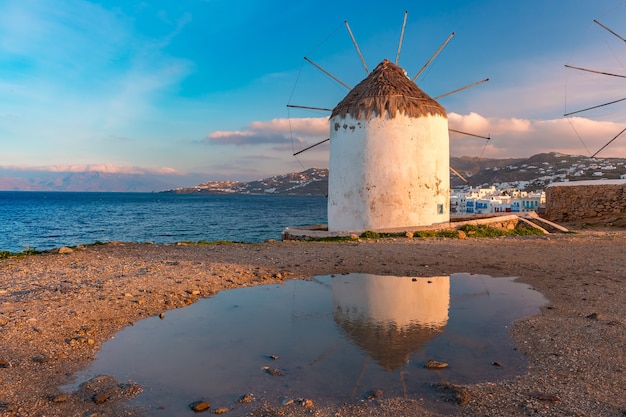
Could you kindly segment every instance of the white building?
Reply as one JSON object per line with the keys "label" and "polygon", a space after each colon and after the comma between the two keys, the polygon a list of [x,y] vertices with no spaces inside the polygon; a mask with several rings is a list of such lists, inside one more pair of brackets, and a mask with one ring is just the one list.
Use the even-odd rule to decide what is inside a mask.
{"label": "white building", "polygon": [[409,79],[401,68],[385,59],[334,108],[330,120],[330,147],[329,168],[328,231],[364,230],[431,225],[449,221],[449,194],[450,190],[449,165],[449,141],[447,115],[444,108],[422,91]]}
{"label": "white building", "polygon": [[450,200],[451,213],[458,215],[471,214],[508,213],[538,212],[540,206],[545,205],[545,192],[528,192],[510,188],[502,190],[497,190],[495,186],[488,188],[471,188],[466,191],[455,191],[451,193]]}

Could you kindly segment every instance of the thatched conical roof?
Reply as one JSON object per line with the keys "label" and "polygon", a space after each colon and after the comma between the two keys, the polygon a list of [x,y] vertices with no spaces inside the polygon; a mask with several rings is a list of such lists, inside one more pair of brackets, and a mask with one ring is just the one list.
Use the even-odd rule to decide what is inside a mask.
{"label": "thatched conical roof", "polygon": [[439,115],[447,118],[446,110],[438,103],[424,92],[412,81],[406,75],[403,69],[385,59],[362,81],[353,88],[348,94],[332,111],[331,118],[337,116],[344,117],[348,114],[356,119],[364,118],[369,119],[374,115],[382,118],[386,111],[389,118],[394,118],[398,113],[417,118],[429,115]]}

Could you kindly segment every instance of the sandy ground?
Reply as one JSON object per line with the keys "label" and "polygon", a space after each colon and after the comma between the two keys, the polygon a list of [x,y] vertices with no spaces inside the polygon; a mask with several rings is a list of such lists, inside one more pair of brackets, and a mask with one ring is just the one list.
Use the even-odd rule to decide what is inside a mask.
{"label": "sandy ground", "polygon": [[[143,412],[128,407],[128,401],[142,390],[138,385],[105,377],[94,379],[74,393],[66,394],[58,388],[72,381],[72,374],[89,366],[102,343],[123,328],[141,319],[187,305],[225,289],[264,284],[319,275],[358,272],[402,276],[435,276],[464,272],[497,276],[515,276],[543,293],[550,301],[537,316],[522,320],[512,325],[512,339],[531,363],[526,374],[504,382],[449,387],[442,399],[463,399],[453,409],[453,416],[626,416],[626,230],[595,230],[569,234],[511,238],[469,239],[402,239],[364,240],[335,243],[308,242],[271,242],[259,244],[222,244],[206,246],[161,245],[116,243],[78,248],[67,254],[52,253],[0,260],[0,416],[135,416]],[[318,416],[435,416],[414,399],[388,398],[384,396],[323,408],[314,403],[311,408],[295,405],[273,409],[258,400],[255,416],[313,415]],[[241,410],[233,403],[228,415],[241,415]]]}

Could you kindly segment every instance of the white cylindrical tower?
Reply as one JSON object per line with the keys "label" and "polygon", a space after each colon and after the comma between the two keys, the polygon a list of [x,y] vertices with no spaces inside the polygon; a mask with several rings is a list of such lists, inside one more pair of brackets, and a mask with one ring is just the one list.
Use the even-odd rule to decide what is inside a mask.
{"label": "white cylindrical tower", "polygon": [[330,120],[330,142],[328,220],[328,231],[369,230],[429,225],[449,221],[449,193],[450,189],[448,124],[445,109],[421,90],[409,79],[401,68],[385,59],[334,108]]}

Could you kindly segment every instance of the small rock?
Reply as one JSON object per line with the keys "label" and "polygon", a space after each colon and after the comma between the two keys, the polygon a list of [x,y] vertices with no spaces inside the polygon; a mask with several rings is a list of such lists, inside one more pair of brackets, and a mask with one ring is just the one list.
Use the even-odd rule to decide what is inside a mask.
{"label": "small rock", "polygon": [[594,320],[599,320],[599,318],[598,314],[594,312],[595,313],[590,314],[587,316],[586,317],[587,319]]}
{"label": "small rock", "polygon": [[294,402],[294,400],[289,398],[287,398],[283,400],[282,403],[283,406],[287,406],[293,404]]}
{"label": "small rock", "polygon": [[107,401],[110,397],[109,393],[105,392],[99,392],[101,393],[97,393],[93,398],[94,403],[98,404],[102,404]]}
{"label": "small rock", "polygon": [[74,252],[74,250],[68,247],[62,247],[58,249],[58,253],[61,254],[70,254]]}
{"label": "small rock", "polygon": [[312,408],[314,404],[312,400],[310,399],[303,399],[299,400],[300,405],[306,408]]}
{"label": "small rock", "polygon": [[279,358],[279,356],[277,355],[271,355],[268,357],[274,360],[278,360]]}
{"label": "small rock", "polygon": [[229,409],[226,407],[221,407],[212,411],[213,414],[223,414],[229,412]]}
{"label": "small rock", "polygon": [[443,369],[447,367],[448,367],[448,363],[436,361],[434,360],[430,360],[426,362],[424,366],[428,369]]}
{"label": "small rock", "polygon": [[499,362],[495,361],[491,363],[493,364],[491,365],[498,367],[502,367],[502,364]]}
{"label": "small rock", "polygon": [[211,404],[205,401],[197,401],[189,405],[191,409],[195,412],[202,412],[206,411],[210,408]]}
{"label": "small rock", "polygon": [[350,237],[351,240],[358,240],[359,238],[360,237],[356,234],[351,234]]}
{"label": "small rock", "polygon": [[61,394],[59,395],[53,396],[51,399],[52,402],[57,403],[66,402],[68,398],[67,395],[63,394]]}
{"label": "small rock", "polygon": [[410,231],[408,231],[405,233],[405,237],[410,239],[411,238],[415,237],[414,236],[414,233]]}
{"label": "small rock", "polygon": [[160,319],[163,320],[165,316],[164,313],[160,313],[159,316]]}
{"label": "small rock", "polygon": [[0,368],[8,368],[10,367],[10,363],[4,360],[0,360]]}
{"label": "small rock", "polygon": [[249,403],[254,400],[253,394],[244,394],[244,395],[240,397],[237,401],[240,403]]}
{"label": "small rock", "polygon": [[460,230],[458,232],[458,238],[461,239],[465,239],[467,238],[467,234],[464,231]]}

